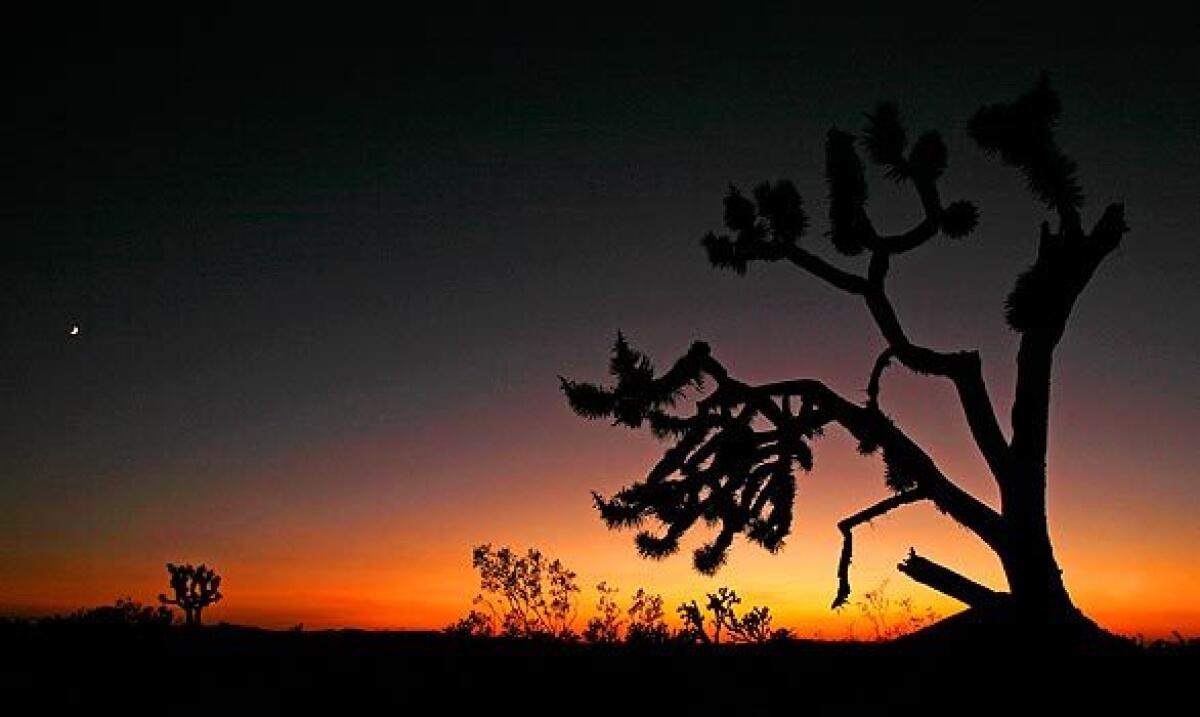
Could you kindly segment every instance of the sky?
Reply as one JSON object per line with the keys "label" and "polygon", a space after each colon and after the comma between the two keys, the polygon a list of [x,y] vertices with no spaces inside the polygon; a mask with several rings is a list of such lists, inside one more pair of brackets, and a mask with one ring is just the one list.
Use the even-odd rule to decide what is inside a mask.
{"label": "sky", "polygon": [[[563,403],[556,376],[600,380],[617,330],[665,365],[700,338],[744,381],[820,377],[848,396],[859,396],[882,341],[861,304],[784,265],[754,266],[745,278],[709,268],[698,239],[719,226],[725,187],[791,177],[817,225],[803,243],[831,258],[824,232],[823,135],[832,126],[855,132],[878,100],[898,100],[911,132],[939,128],[951,151],[943,194],[978,204],[982,224],[967,241],[938,240],[893,264],[892,295],[911,336],[937,348],[978,347],[999,415],[1010,408],[1016,338],[1003,324],[1002,303],[1015,277],[1031,260],[1044,210],[1024,191],[1019,175],[986,158],[966,137],[965,122],[979,105],[1014,99],[1046,69],[1064,104],[1059,143],[1077,160],[1092,222],[1108,201],[1125,201],[1131,231],[1082,296],[1057,356],[1049,453],[1051,534],[1073,599],[1104,626],[1129,634],[1200,633],[1199,449],[1200,399],[1196,226],[1200,223],[1200,84],[1195,43],[1169,18],[984,12],[854,18],[830,11],[792,15],[555,17],[488,14],[414,16],[393,28],[284,26],[269,49],[248,32],[231,48],[180,22],[166,47],[142,47],[107,22],[92,34],[6,51],[5,81],[13,101],[0,120],[11,181],[0,204],[0,613],[45,614],[130,596],[148,602],[166,587],[165,562],[207,562],[224,575],[226,597],[209,618],[271,626],[438,628],[468,610],[477,588],[469,553],[477,543],[540,548],[577,570],[590,603],[595,582],[662,593],[671,604],[726,584],[802,633],[838,637],[855,629],[853,610],[831,613],[841,518],[886,495],[880,466],[836,432],[816,443],[816,471],[801,477],[794,533],[779,556],[738,541],[728,565],[712,579],[693,573],[686,550],[660,563],[638,559],[629,534],[606,531],[591,506],[590,490],[608,493],[639,478],[665,447],[649,436],[575,418]],[[887,580],[888,592],[945,614],[960,608],[893,570],[910,547],[993,587],[1004,587],[998,562],[971,534],[919,504],[858,531],[852,578],[858,594]],[[947,383],[894,370],[885,379],[882,405],[961,484],[995,506],[996,495]],[[904,228],[920,211],[914,196],[871,176],[875,224]]]}

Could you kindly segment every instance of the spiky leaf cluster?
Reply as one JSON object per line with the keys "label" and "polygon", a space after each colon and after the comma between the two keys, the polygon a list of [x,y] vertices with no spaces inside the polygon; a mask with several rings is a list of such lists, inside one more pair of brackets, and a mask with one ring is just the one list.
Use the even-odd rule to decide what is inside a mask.
{"label": "spiky leaf cluster", "polygon": [[[813,457],[805,439],[814,433],[803,429],[798,419],[786,436],[779,430],[756,430],[754,422],[759,410],[741,400],[712,405],[699,405],[695,414],[687,418],[668,415],[662,408],[668,396],[675,397],[685,383],[698,383],[700,366],[708,348],[699,343],[664,376],[656,379],[648,361],[619,337],[612,362],[617,385],[609,389],[563,380],[563,387],[574,410],[584,417],[614,416],[618,422],[635,428],[645,420],[656,433],[673,435],[675,442],[642,481],[630,485],[608,498],[594,493],[595,505],[609,528],[642,527],[648,519],[657,523],[659,530],[641,530],[634,541],[641,556],[659,560],[678,551],[682,535],[701,521],[717,530],[712,540],[695,551],[692,561],[699,572],[712,575],[723,565],[734,537],[740,533],[771,552],[780,549],[791,528],[795,490],[794,466],[811,470]],[[642,414],[620,413],[621,406],[636,404]],[[640,391],[636,400],[626,394],[633,385]],[[662,430],[665,421],[671,430]]]}
{"label": "spiky leaf cluster", "polygon": [[944,209],[941,216],[941,230],[949,237],[953,239],[961,239],[972,233],[978,224],[978,209],[969,201],[955,201]]}
{"label": "spiky leaf cluster", "polygon": [[1083,193],[1076,177],[1076,163],[1061,151],[1055,140],[1054,131],[1061,109],[1059,99],[1043,74],[1035,87],[1012,103],[990,105],[979,109],[969,122],[969,131],[974,140],[989,154],[998,155],[1003,163],[1021,170],[1030,191],[1051,210],[1061,210],[1079,207],[1083,202]]}
{"label": "spiky leaf cluster", "polygon": [[776,260],[783,257],[787,247],[796,243],[807,230],[809,220],[803,209],[801,196],[790,181],[783,180],[774,183],[766,182],[759,184],[753,191],[753,201],[741,194],[737,187],[731,185],[724,201],[724,222],[731,235],[708,233],[702,240],[710,261],[715,267],[732,269],[739,274],[744,274],[750,260]]}
{"label": "spiky leaf cluster", "polygon": [[869,224],[865,212],[865,206],[868,194],[863,163],[856,152],[854,135],[833,129],[827,133],[826,148],[826,180],[829,192],[829,215],[830,227],[827,234],[837,250],[846,255],[856,255],[862,252],[869,240]]}
{"label": "spiky leaf cluster", "polygon": [[645,355],[630,346],[623,335],[619,332],[611,355],[609,373],[617,380],[614,388],[604,388],[591,383],[571,381],[560,377],[561,386],[572,409],[580,416],[592,420],[610,417],[616,425],[639,428],[646,422],[657,437],[663,438],[681,434],[690,426],[690,421],[666,412],[682,397],[686,387],[703,388],[700,360],[708,353],[708,346],[699,342],[663,376],[656,377],[653,364]]}
{"label": "spiky leaf cluster", "polygon": [[[899,183],[909,179],[929,184],[940,178],[948,164],[947,148],[940,134],[935,131],[928,131],[920,135],[910,150],[907,145],[907,135],[895,103],[887,102],[879,104],[874,113],[867,114],[867,123],[863,130],[862,142],[871,161],[882,168],[886,177]],[[963,238],[974,230],[978,222],[978,211],[972,203],[965,201],[956,201],[942,209],[938,227],[950,238]],[[841,147],[838,152],[848,153],[854,150]],[[850,168],[854,167],[848,158],[843,163]],[[857,184],[847,184],[852,188],[857,189]]]}

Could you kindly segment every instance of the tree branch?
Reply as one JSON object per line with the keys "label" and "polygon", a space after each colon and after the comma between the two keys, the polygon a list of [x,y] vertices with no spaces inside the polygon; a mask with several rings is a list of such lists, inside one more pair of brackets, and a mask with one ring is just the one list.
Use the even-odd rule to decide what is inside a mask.
{"label": "tree branch", "polygon": [[994,605],[1009,597],[1006,593],[994,591],[952,570],[916,554],[911,548],[908,557],[897,565],[897,569],[912,579],[973,607]]}
{"label": "tree branch", "polygon": [[889,346],[878,356],[871,372],[866,391],[867,395],[867,407],[877,409],[881,377],[884,370],[889,366],[892,359],[895,355],[895,350]]}
{"label": "tree branch", "polygon": [[[1006,482],[1010,473],[1008,442],[1000,428],[982,373],[982,364],[978,351],[938,352],[912,343],[907,336],[891,303],[880,284],[865,295],[867,305],[878,327],[899,361],[913,372],[948,377],[955,387],[973,438],[998,483]],[[883,255],[878,253],[872,256],[872,264],[886,261]]]}
{"label": "tree branch", "polygon": [[850,294],[861,295],[865,293],[868,287],[867,281],[860,276],[843,270],[833,265],[816,255],[796,245],[789,245],[784,250],[784,255],[794,264],[835,287]]}
{"label": "tree branch", "polygon": [[843,544],[839,560],[837,573],[839,582],[838,592],[831,606],[832,609],[837,609],[846,603],[851,592],[849,580],[849,570],[852,557],[853,545],[852,529],[859,525],[869,522],[896,508],[928,498],[916,489],[902,492],[880,501],[873,505],[840,521],[837,526],[843,537]]}
{"label": "tree branch", "polygon": [[840,424],[862,443],[880,446],[891,461],[903,466],[916,486],[943,511],[978,534],[985,543],[996,548],[1003,539],[1000,516],[988,506],[957,486],[940,471],[928,455],[888,419],[877,411],[853,404],[840,396],[821,382],[813,379],[801,379],[757,386],[754,391],[769,396],[799,396],[821,414],[822,420]]}
{"label": "tree branch", "polygon": [[[1019,281],[1009,300],[1011,322],[1014,310],[1022,311],[1015,319],[1022,334],[1017,361],[1017,378],[1012,414],[1012,454],[1023,468],[1044,477],[1053,355],[1077,299],[1087,285],[1102,261],[1116,248],[1127,229],[1123,205],[1111,203],[1088,236],[1074,239],[1062,234],[1053,235],[1044,226],[1036,263]],[[1036,309],[1036,321],[1027,323],[1026,313]]]}
{"label": "tree branch", "polygon": [[896,358],[909,369],[917,373],[937,375],[951,379],[955,386],[974,440],[998,483],[1006,482],[1010,473],[1009,444],[1001,429],[983,378],[980,356],[974,351],[947,353],[939,352],[914,344],[907,336],[884,287],[892,254],[905,252],[920,246],[938,233],[942,211],[935,180],[915,181],[925,212],[925,219],[909,232],[891,237],[878,237],[864,209],[861,219],[871,256],[866,279],[835,267],[794,244],[786,248],[786,256],[796,265],[847,293],[863,296],[872,316]]}
{"label": "tree branch", "polygon": [[889,254],[901,254],[917,248],[937,235],[941,229],[942,207],[936,183],[933,179],[919,178],[914,183],[924,211],[924,217],[915,227],[899,235],[878,237],[875,250]]}

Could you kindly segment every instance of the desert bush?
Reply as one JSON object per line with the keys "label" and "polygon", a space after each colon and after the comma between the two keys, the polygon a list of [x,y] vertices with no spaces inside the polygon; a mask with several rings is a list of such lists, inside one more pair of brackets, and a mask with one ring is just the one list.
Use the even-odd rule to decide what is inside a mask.
{"label": "desert bush", "polygon": [[605,582],[601,582],[596,586],[599,596],[596,608],[598,613],[589,620],[583,635],[584,640],[590,643],[607,644],[613,644],[619,642],[621,637],[621,629],[625,622],[621,618],[621,612],[614,596],[620,590],[608,586]]}
{"label": "desert bush", "polygon": [[650,594],[639,588],[632,598],[630,606],[627,611],[628,623],[625,640],[630,645],[640,645],[661,644],[667,642],[671,637],[671,631],[665,623],[665,614],[662,595]]}
{"label": "desert bush", "polygon": [[941,617],[929,606],[922,610],[916,608],[911,597],[896,599],[888,595],[888,580],[884,579],[877,587],[864,593],[862,598],[855,603],[860,615],[867,620],[872,633],[871,638],[876,641],[891,640],[916,631],[937,621]]}
{"label": "desert bush", "polygon": [[506,547],[495,549],[489,543],[473,548],[472,565],[479,574],[481,592],[474,600],[475,605],[483,605],[487,612],[475,610],[449,628],[472,635],[500,634],[511,637],[573,639],[575,635],[572,629],[578,610],[576,573],[566,568],[560,560],[551,560],[538,550],[531,548],[523,556]]}
{"label": "desert bush", "polygon": [[172,625],[173,616],[170,610],[163,606],[155,607],[144,605],[128,597],[116,599],[113,605],[82,608],[69,615],[51,619],[51,622],[59,622],[92,625],[113,625],[143,627],[160,627]]}

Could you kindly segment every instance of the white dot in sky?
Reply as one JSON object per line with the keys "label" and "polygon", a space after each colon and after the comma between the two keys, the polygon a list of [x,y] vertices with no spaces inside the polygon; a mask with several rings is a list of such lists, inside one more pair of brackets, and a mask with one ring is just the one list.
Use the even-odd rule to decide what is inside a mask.
{"label": "white dot in sky", "polygon": [[80,329],[78,325],[72,325],[69,331],[69,335],[74,336],[79,335]]}

